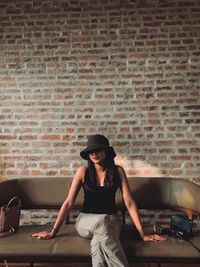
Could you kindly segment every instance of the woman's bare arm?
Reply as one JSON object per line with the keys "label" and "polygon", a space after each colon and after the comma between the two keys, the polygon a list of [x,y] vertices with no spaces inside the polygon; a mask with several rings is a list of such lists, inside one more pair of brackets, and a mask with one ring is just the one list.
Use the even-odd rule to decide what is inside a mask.
{"label": "woman's bare arm", "polygon": [[125,204],[134,223],[141,237],[144,241],[151,241],[155,242],[160,240],[161,241],[167,240],[166,239],[155,234],[153,235],[145,235],[141,222],[137,206],[135,202],[132,197],[129,186],[127,177],[125,172],[123,168],[119,166],[118,165],[119,174],[120,172],[121,182],[121,188],[124,201]]}
{"label": "woman's bare arm", "polygon": [[66,199],[63,203],[58,214],[56,221],[53,227],[51,232],[42,232],[36,233],[31,236],[36,237],[39,239],[49,239],[55,236],[56,234],[59,230],[61,226],[68,216],[72,208],[82,184],[84,177],[85,172],[85,168],[86,167],[82,166],[77,171],[72,181],[72,182],[69,193]]}

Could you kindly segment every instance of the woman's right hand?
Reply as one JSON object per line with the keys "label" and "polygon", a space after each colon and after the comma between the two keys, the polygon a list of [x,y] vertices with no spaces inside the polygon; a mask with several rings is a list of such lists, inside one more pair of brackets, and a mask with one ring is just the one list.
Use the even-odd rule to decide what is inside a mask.
{"label": "woman's right hand", "polygon": [[32,235],[32,237],[36,237],[37,239],[41,239],[48,240],[54,237],[53,233],[51,232],[38,232],[40,233],[36,233]]}

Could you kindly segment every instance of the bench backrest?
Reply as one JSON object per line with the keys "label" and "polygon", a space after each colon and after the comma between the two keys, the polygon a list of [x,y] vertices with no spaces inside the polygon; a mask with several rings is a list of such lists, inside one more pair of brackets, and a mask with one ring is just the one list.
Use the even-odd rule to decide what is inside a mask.
{"label": "bench backrest", "polygon": [[[175,208],[179,207],[191,209],[200,214],[200,187],[196,184],[184,179],[161,177],[163,178],[153,177],[129,177],[128,179],[132,195],[140,209],[152,209]],[[60,208],[69,191],[72,179],[70,178],[20,178],[18,179],[13,179],[4,181],[0,183],[0,204],[1,206],[7,203],[13,196],[18,195],[22,201],[22,208],[26,209],[55,208]],[[83,192],[81,188],[75,203],[74,209],[81,207],[83,202]],[[116,199],[117,205],[122,206],[123,202],[121,194],[118,190]]]}

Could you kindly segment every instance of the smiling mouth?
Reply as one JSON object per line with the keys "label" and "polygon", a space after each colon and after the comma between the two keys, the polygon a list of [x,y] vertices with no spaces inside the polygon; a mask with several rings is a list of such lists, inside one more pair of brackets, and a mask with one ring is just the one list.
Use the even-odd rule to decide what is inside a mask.
{"label": "smiling mouth", "polygon": [[92,158],[92,159],[97,160],[99,159],[99,157],[95,156],[93,157]]}

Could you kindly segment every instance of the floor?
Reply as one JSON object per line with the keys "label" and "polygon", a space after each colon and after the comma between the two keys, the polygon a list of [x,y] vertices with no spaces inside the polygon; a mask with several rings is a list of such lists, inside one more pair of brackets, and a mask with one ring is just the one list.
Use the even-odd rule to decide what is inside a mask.
{"label": "floor", "polygon": [[[81,263],[63,264],[41,264],[37,263],[39,264],[34,264],[34,267],[91,267],[91,265],[89,264]],[[200,264],[165,264],[160,265],[163,267],[200,267]],[[152,264],[154,263],[147,265],[149,264],[137,263],[133,263],[135,264],[130,264],[130,267],[157,267],[157,264]],[[27,264],[13,264],[9,263],[8,266],[9,267],[28,267],[31,265]],[[1,263],[0,266],[1,267],[7,267],[6,265]]]}

